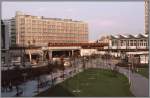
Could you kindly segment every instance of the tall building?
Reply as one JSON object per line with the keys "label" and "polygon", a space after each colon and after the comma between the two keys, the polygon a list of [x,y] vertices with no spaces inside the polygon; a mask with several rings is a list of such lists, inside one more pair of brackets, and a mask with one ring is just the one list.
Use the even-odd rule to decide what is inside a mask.
{"label": "tall building", "polygon": [[8,18],[8,20],[3,20],[1,21],[2,25],[2,38],[3,44],[2,45],[3,47],[1,48],[8,49],[9,49],[10,44],[10,40],[11,28],[11,24],[10,26],[11,22]]}
{"label": "tall building", "polygon": [[10,34],[11,30],[10,26],[11,28],[10,24],[10,20],[1,20],[1,62],[3,63],[1,63],[3,67],[3,64],[6,62],[7,65],[9,61],[9,54],[10,40]]}
{"label": "tall building", "polygon": [[11,24],[11,36],[10,34],[11,38],[10,41],[11,45],[14,45],[12,46],[16,45],[16,20],[17,19],[13,18],[10,20],[11,22],[10,26]]}
{"label": "tall building", "polygon": [[16,32],[15,29],[16,28],[15,25],[15,18],[11,18],[13,19],[7,19],[3,20],[3,23],[5,26],[4,30],[5,28],[5,33],[4,31],[5,35],[5,47],[7,50],[10,46],[11,45],[15,45],[16,42],[15,39],[16,34],[14,33]]}
{"label": "tall building", "polygon": [[3,21],[1,19],[1,49],[4,49],[5,47],[5,26]]}
{"label": "tall building", "polygon": [[5,48],[8,49],[9,49],[11,42],[10,38],[11,40],[11,31],[12,33],[11,27],[12,29],[11,24],[11,19],[6,19],[8,20],[3,20],[5,27],[5,40],[6,38],[5,43]]}
{"label": "tall building", "polygon": [[149,0],[145,0],[145,34],[149,34],[149,11],[150,13],[149,4]]}
{"label": "tall building", "polygon": [[43,17],[28,15],[26,14],[21,12],[17,12],[15,18],[15,26],[14,26],[16,30],[16,44],[19,45],[33,45],[45,46],[49,44],[47,43],[84,43],[88,42],[88,24],[84,22],[80,21],[73,21],[72,19],[68,19],[50,18],[45,18],[42,16]]}

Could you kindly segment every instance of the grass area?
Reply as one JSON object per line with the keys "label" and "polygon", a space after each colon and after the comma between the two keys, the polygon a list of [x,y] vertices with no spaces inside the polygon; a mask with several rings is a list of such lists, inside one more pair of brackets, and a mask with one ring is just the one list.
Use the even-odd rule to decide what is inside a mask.
{"label": "grass area", "polygon": [[[116,76],[111,72],[113,71],[101,69],[87,69],[89,70],[85,70],[85,71],[78,74],[73,77],[68,79],[52,88],[49,89],[37,95],[38,96],[44,97],[49,96],[72,96],[89,97],[93,96],[96,97],[104,97],[123,96],[133,96],[129,89],[128,79],[123,75],[118,73]],[[78,89],[81,91],[79,92],[74,92],[74,90],[76,90]]]}
{"label": "grass area", "polygon": [[145,67],[147,68],[139,68],[139,69],[138,73],[147,78],[149,78],[149,67]]}

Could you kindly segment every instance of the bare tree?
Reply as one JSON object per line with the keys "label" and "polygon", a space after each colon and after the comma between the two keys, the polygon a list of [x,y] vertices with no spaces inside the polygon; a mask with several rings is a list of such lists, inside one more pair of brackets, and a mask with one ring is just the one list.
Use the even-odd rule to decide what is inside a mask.
{"label": "bare tree", "polygon": [[64,79],[64,70],[65,72],[64,60],[63,55],[61,58],[61,66],[60,67],[63,72],[63,81]]}
{"label": "bare tree", "polygon": [[87,58],[84,57],[82,59],[83,65],[83,69],[84,71],[86,67],[85,60]]}
{"label": "bare tree", "polygon": [[48,61],[48,69],[49,73],[51,76],[52,86],[54,86],[54,80],[53,76],[54,66],[58,66],[54,64],[52,64],[51,60],[49,63]]}

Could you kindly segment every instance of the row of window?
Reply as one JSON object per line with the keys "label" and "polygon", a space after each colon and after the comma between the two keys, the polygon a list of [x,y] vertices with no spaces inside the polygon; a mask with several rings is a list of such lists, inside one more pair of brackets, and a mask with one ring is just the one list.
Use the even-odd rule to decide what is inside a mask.
{"label": "row of window", "polygon": [[[52,34],[52,33],[57,34],[61,34],[68,33],[72,34],[74,33],[85,34],[89,34],[87,32],[81,31],[57,31],[59,30],[55,31],[56,30],[47,31],[43,30],[45,31],[34,31],[26,30],[27,33],[36,33],[36,34],[40,33],[45,34],[45,33]],[[26,32],[24,30],[20,30],[22,31],[18,31],[21,32]]]}
{"label": "row of window", "polygon": [[25,26],[21,26],[18,28],[25,30],[25,28],[29,30],[50,30],[48,31],[52,30],[56,30],[65,31],[63,30],[68,31],[86,31],[84,32],[88,31],[88,29],[82,28],[51,28],[47,27],[49,28],[45,27],[37,27]]}
{"label": "row of window", "polygon": [[25,23],[30,24],[30,23],[34,24],[45,25],[57,25],[62,26],[60,25],[65,26],[71,26],[75,27],[73,26],[82,27],[86,27],[87,25],[88,24],[84,24],[80,22],[69,23],[65,21],[61,22],[58,22],[54,20],[52,21],[48,21],[38,20],[34,20],[30,19],[20,18],[20,22],[19,20],[20,23]]}
{"label": "row of window", "polygon": [[[65,40],[61,39],[63,40],[54,40],[50,39],[52,40],[37,40],[34,42],[35,44],[39,43],[39,44],[53,42],[54,43],[55,42],[59,43],[60,41],[60,43],[65,42],[88,42],[85,40],[69,40],[63,39]],[[33,43],[32,40],[27,40],[25,41],[21,40],[18,42],[23,43],[28,45],[30,41],[30,44]]]}
{"label": "row of window", "polygon": [[20,30],[27,30],[32,31],[30,30],[39,31],[70,31],[71,32],[76,31],[80,32],[78,31],[88,32],[88,30],[86,29],[79,29],[71,28],[73,29],[67,28],[38,28],[24,27],[19,27]]}
{"label": "row of window", "polygon": [[34,33],[32,34],[48,34],[46,35],[53,34],[83,34],[88,35],[88,32],[78,31],[71,31],[73,32],[67,31],[33,31],[25,30],[27,31],[23,30],[19,30],[18,32],[23,33],[30,34]]}
{"label": "row of window", "polygon": [[148,44],[148,40],[130,40],[126,41],[120,40],[122,41],[113,40],[112,42],[112,46],[118,45],[121,46],[147,46]]}
{"label": "row of window", "polygon": [[43,40],[47,39],[45,40],[54,39],[60,40],[63,39],[71,39],[69,40],[76,39],[88,39],[88,37],[82,36],[83,37],[79,36],[81,37],[77,37],[63,36],[56,37],[54,36],[47,36],[49,37],[45,36],[44,37],[36,36],[33,37],[29,36],[24,36],[26,37],[22,36],[21,40],[22,39],[24,38],[25,40],[30,39],[30,40],[34,38],[35,39],[39,40]]}
{"label": "row of window", "polygon": [[49,25],[51,24],[46,25],[40,24],[34,24],[21,22],[18,24],[21,26],[33,26],[37,27],[35,26],[40,27],[44,27],[57,28],[83,28],[88,29],[88,27],[86,26],[79,26],[65,25],[55,25],[53,24]]}

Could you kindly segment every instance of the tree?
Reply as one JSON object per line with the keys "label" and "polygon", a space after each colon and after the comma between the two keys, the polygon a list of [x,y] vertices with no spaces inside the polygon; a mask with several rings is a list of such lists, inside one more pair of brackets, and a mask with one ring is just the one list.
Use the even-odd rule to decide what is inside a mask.
{"label": "tree", "polygon": [[51,60],[49,63],[48,61],[48,71],[51,76],[52,86],[54,86],[54,81],[53,74],[54,66],[58,66],[53,64],[52,64]]}
{"label": "tree", "polygon": [[85,63],[86,57],[84,57],[82,59],[83,65],[83,69],[84,71],[86,67]]}
{"label": "tree", "polygon": [[63,81],[64,79],[64,73],[65,69],[64,62],[64,57],[62,55],[61,60],[61,66],[60,67],[63,72]]}

